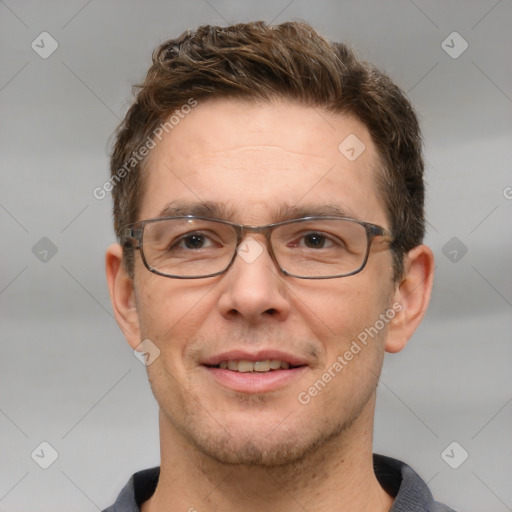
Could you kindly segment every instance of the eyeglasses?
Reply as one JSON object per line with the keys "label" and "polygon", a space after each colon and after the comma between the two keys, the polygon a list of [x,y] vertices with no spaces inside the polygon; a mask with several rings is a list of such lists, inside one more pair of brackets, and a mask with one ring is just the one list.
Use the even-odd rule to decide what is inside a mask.
{"label": "eyeglasses", "polygon": [[261,233],[266,236],[268,249],[272,259],[284,275],[304,279],[325,279],[349,276],[359,272],[366,266],[372,242],[376,237],[382,237],[381,241],[388,243],[393,240],[391,232],[383,227],[349,218],[324,216],[299,218],[262,226],[251,226],[236,224],[228,221],[189,215],[145,220],[126,226],[122,242],[139,250],[144,264],[149,271],[165,277],[181,279],[194,279],[218,276],[228,270],[241,250],[241,244],[247,233]]}

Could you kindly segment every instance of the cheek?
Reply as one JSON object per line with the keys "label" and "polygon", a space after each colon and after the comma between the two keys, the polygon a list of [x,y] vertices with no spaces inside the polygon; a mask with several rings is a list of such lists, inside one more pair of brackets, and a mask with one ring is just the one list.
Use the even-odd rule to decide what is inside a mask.
{"label": "cheek", "polygon": [[[137,303],[142,338],[148,338],[157,344],[162,353],[171,353],[182,352],[187,340],[191,339],[201,328],[205,319],[215,305],[212,301],[212,286],[208,284],[190,281],[185,284],[177,280],[171,280],[155,274],[155,279],[152,278],[138,287]],[[176,359],[176,355],[170,359]]]}
{"label": "cheek", "polygon": [[332,357],[333,351],[340,351],[345,349],[347,342],[357,337],[361,331],[375,323],[388,306],[389,290],[374,286],[372,280],[367,278],[363,279],[363,275],[359,274],[338,280],[324,281],[309,287],[294,290],[296,299],[295,304],[298,315],[303,318],[318,340],[324,343],[324,351]]}
{"label": "cheek", "polygon": [[388,307],[386,293],[360,281],[357,286],[348,284],[335,289],[327,289],[315,294],[311,293],[303,295],[308,302],[308,308],[303,308],[300,313],[306,317],[308,326],[322,345],[323,356],[308,387],[302,390],[302,399],[310,399],[319,416],[326,410],[332,411],[332,418],[355,417],[375,392],[382,366],[387,323],[375,330],[375,325]]}

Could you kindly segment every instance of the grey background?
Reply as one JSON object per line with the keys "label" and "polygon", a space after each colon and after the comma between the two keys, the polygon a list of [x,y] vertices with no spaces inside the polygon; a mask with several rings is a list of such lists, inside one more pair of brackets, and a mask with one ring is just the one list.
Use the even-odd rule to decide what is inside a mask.
{"label": "grey background", "polygon": [[[113,236],[110,220],[110,198],[96,200],[91,192],[107,180],[108,138],[130,104],[131,85],[143,79],[155,45],[201,23],[219,24],[257,19],[277,22],[304,18],[329,38],[351,42],[363,57],[376,63],[408,91],[423,119],[427,166],[429,230],[427,240],[437,256],[436,283],[428,316],[403,353],[387,356],[380,384],[374,450],[408,461],[427,482],[438,499],[466,512],[512,510],[512,435],[512,385],[511,358],[512,258],[512,177],[512,73],[510,65],[512,6],[511,0],[467,1],[241,1],[204,0],[178,1],[0,1],[0,139],[1,149],[0,226],[2,237],[0,280],[1,342],[0,381],[0,511],[95,511],[110,504],[133,471],[159,464],[157,409],[148,386],[144,366],[135,358],[113,320],[104,278],[103,255]],[[455,440],[470,454],[458,469],[451,469],[440,454]],[[57,460],[45,471],[30,456],[43,440],[59,453]],[[44,60],[30,46],[46,30],[60,45],[53,54]],[[452,59],[441,44],[455,30],[470,46],[461,56]],[[453,51],[461,48],[461,40],[447,40]],[[58,250],[53,256],[47,241],[38,242],[46,236]],[[458,447],[450,454],[455,461],[462,453]],[[39,447],[40,460],[50,455]]]}

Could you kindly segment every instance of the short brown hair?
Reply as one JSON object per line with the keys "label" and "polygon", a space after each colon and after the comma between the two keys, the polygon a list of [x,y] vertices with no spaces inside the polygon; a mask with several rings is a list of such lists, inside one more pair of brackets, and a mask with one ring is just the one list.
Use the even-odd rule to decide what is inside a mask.
{"label": "short brown hair", "polygon": [[[224,27],[202,26],[163,43],[153,52],[152,65],[124,119],[117,130],[110,163],[113,203],[114,226],[118,239],[122,242],[123,226],[137,220],[143,188],[144,163],[148,158],[140,158],[139,151],[146,142],[154,141],[155,130],[171,116],[190,102],[215,97],[255,100],[291,99],[307,106],[320,107],[330,112],[352,115],[366,125],[381,157],[378,184],[385,206],[390,226],[395,238],[392,245],[395,280],[403,274],[403,255],[422,242],[425,231],[423,165],[421,136],[417,116],[403,91],[373,65],[360,61],[345,44],[327,41],[305,22],[290,22],[271,26],[262,21]],[[129,272],[133,273],[133,250],[126,246],[124,260]]]}

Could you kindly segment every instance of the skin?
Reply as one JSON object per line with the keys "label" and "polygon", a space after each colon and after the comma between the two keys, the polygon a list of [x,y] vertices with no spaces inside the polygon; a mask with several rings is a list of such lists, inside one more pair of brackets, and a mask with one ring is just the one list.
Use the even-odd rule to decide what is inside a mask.
{"label": "skin", "polygon": [[[405,256],[405,275],[397,282],[392,281],[392,256],[386,245],[376,243],[364,271],[350,277],[322,280],[305,280],[282,276],[266,250],[251,264],[238,256],[228,272],[218,277],[194,280],[169,279],[148,272],[136,251],[134,279],[130,278],[122,264],[122,248],[115,243],[107,249],[106,272],[115,316],[130,346],[135,349],[146,337],[158,346],[161,355],[147,368],[151,386],[160,408],[161,476],[154,496],[141,507],[144,512],[162,512],[169,510],[228,511],[388,511],[394,501],[379,485],[372,467],[372,436],[376,389],[385,351],[396,352],[403,348],[426,312],[432,286],[433,256],[429,248],[421,244]],[[153,149],[147,167],[146,185],[141,201],[139,220],[157,217],[170,200],[215,201],[233,209],[233,222],[258,225],[276,222],[276,210],[283,205],[316,206],[331,202],[351,211],[355,218],[389,228],[386,211],[376,186],[377,153],[366,127],[355,119],[288,102],[259,103],[215,99],[201,103]],[[307,368],[282,388],[266,393],[232,391],[212,379],[201,363],[206,358],[234,348],[249,351],[279,349],[307,360]],[[404,308],[305,406],[296,399],[299,392],[307,390],[350,346],[359,333],[376,322],[396,302]],[[338,145],[352,132],[363,142],[367,148],[353,163],[338,151]],[[265,249],[264,235],[250,234]]]}

